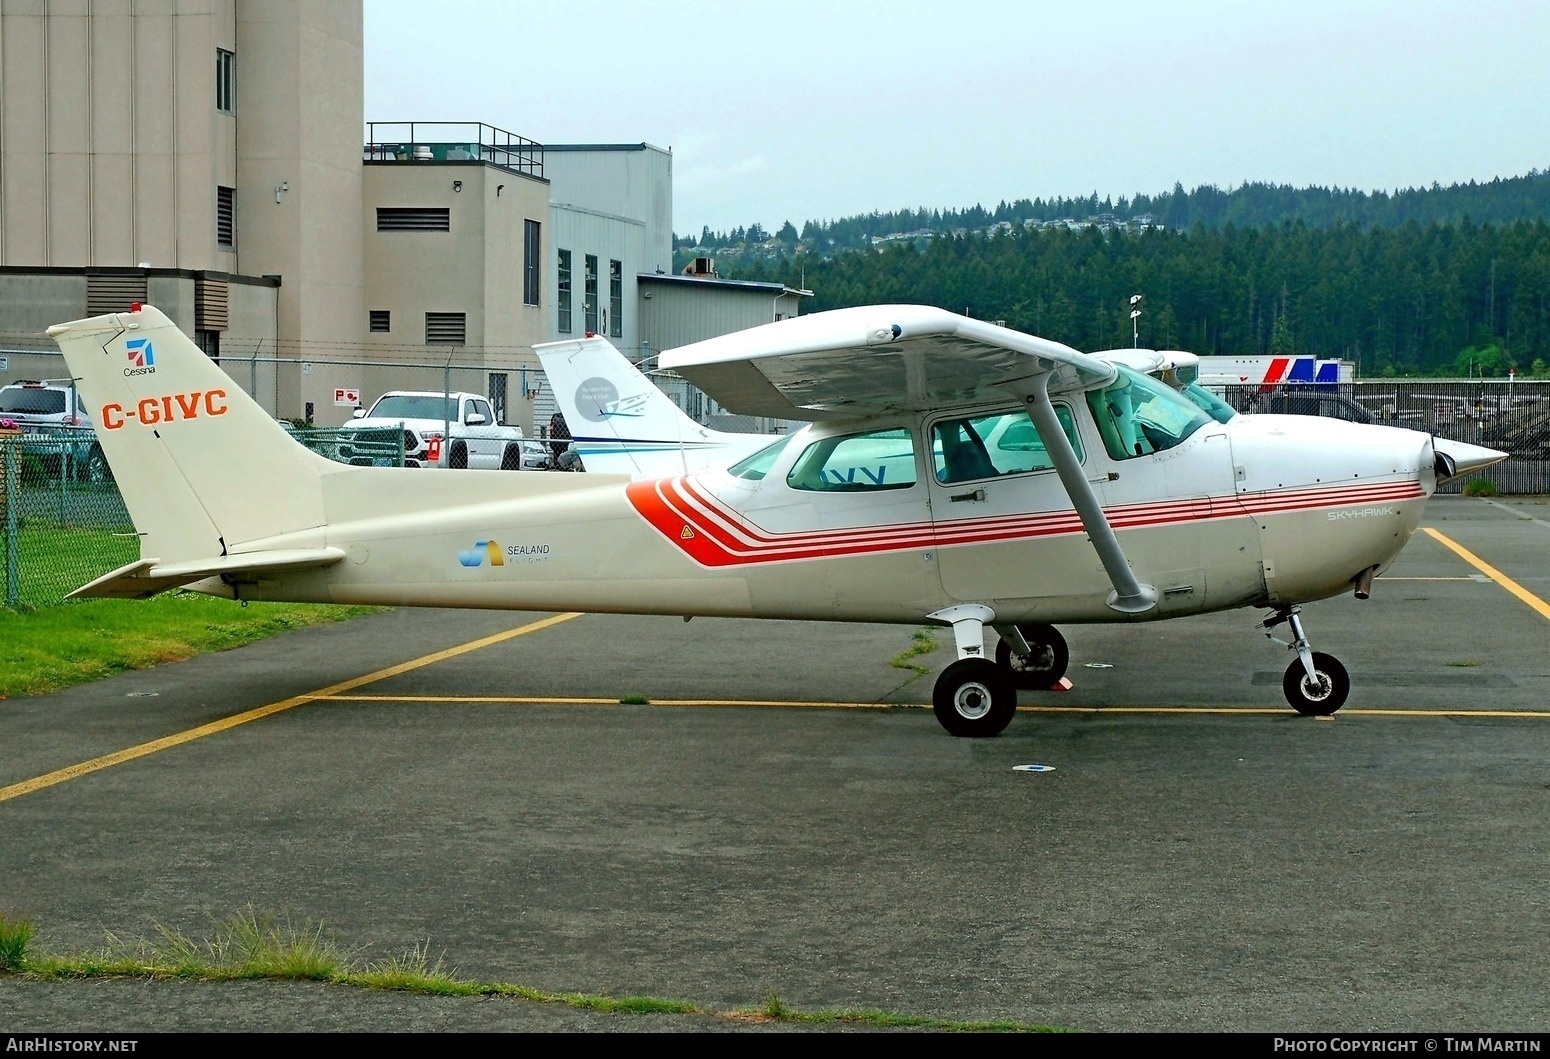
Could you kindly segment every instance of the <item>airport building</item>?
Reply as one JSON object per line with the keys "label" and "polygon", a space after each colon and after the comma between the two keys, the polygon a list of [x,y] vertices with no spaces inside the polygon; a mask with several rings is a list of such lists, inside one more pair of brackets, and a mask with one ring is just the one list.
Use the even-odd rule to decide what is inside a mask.
{"label": "airport building", "polygon": [[[647,143],[544,145],[486,123],[365,122],[362,0],[120,0],[0,0],[0,383],[59,375],[64,366],[44,332],[52,324],[148,302],[164,310],[277,417],[337,426],[384,388],[448,388],[484,392],[504,420],[534,433],[554,408],[532,345],[549,340],[600,333],[638,362],[649,363],[661,349],[796,314],[804,293],[779,285],[720,282],[713,269],[672,277],[672,153]],[[715,412],[681,391],[690,411]]]}

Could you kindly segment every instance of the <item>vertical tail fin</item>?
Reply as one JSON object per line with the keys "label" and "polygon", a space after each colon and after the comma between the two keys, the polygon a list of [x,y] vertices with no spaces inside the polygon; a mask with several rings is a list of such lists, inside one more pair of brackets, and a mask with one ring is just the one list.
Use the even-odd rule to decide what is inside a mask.
{"label": "vertical tail fin", "polygon": [[588,472],[626,474],[638,479],[682,474],[713,466],[726,466],[782,436],[715,431],[695,421],[603,337],[539,344],[534,347],[572,436],[572,444]]}
{"label": "vertical tail fin", "polygon": [[173,563],[219,556],[240,543],[318,527],[324,523],[321,481],[326,474],[351,470],[312,453],[296,441],[158,309],[148,307],[56,325],[47,330],[64,355],[96,427],[97,435],[141,540],[141,556]]}

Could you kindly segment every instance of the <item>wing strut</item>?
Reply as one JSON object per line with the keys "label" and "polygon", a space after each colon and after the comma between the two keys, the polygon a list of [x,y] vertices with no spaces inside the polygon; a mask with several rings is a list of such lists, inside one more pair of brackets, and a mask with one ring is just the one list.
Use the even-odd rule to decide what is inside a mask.
{"label": "wing strut", "polygon": [[1035,391],[1023,397],[1031,418],[1045,444],[1059,476],[1115,589],[1105,600],[1110,608],[1125,614],[1144,614],[1157,604],[1158,594],[1154,586],[1139,583],[1133,573],[1096,495],[1086,479],[1078,458],[1055,413],[1048,392],[1049,372],[1041,372],[1031,379]]}

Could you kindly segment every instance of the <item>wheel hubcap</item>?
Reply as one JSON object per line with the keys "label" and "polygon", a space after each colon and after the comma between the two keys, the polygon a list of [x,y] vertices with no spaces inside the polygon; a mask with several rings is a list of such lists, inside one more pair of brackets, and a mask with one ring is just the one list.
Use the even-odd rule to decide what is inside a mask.
{"label": "wheel hubcap", "polygon": [[977,720],[989,713],[991,704],[991,695],[989,689],[981,683],[974,682],[961,685],[955,694],[954,703],[957,713],[966,719]]}
{"label": "wheel hubcap", "polygon": [[1311,680],[1305,675],[1302,680],[1301,685],[1302,694],[1310,701],[1319,702],[1328,698],[1332,690],[1332,683],[1326,674],[1319,673],[1316,680]]}

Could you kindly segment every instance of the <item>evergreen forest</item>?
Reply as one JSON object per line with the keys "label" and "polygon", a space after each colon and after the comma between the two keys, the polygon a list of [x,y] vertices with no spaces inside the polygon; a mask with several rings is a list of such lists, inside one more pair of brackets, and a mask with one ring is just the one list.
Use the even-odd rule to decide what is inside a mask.
{"label": "evergreen forest", "polygon": [[[867,303],[906,302],[930,304],[1090,350],[1133,345],[1215,354],[1306,353],[1355,361],[1359,378],[1389,376],[1550,377],[1550,173],[1535,171],[1525,177],[1386,195],[1249,185],[1230,193],[1211,188],[1111,203],[1094,199],[1004,203],[994,212],[871,214],[864,244],[846,249],[832,233],[856,231],[857,222],[808,223],[799,239],[789,222],[777,236],[750,240],[675,239],[675,259],[711,255],[722,278],[777,282],[814,293],[804,301],[803,313]],[[1131,297],[1142,294],[1141,317],[1131,320]]]}

